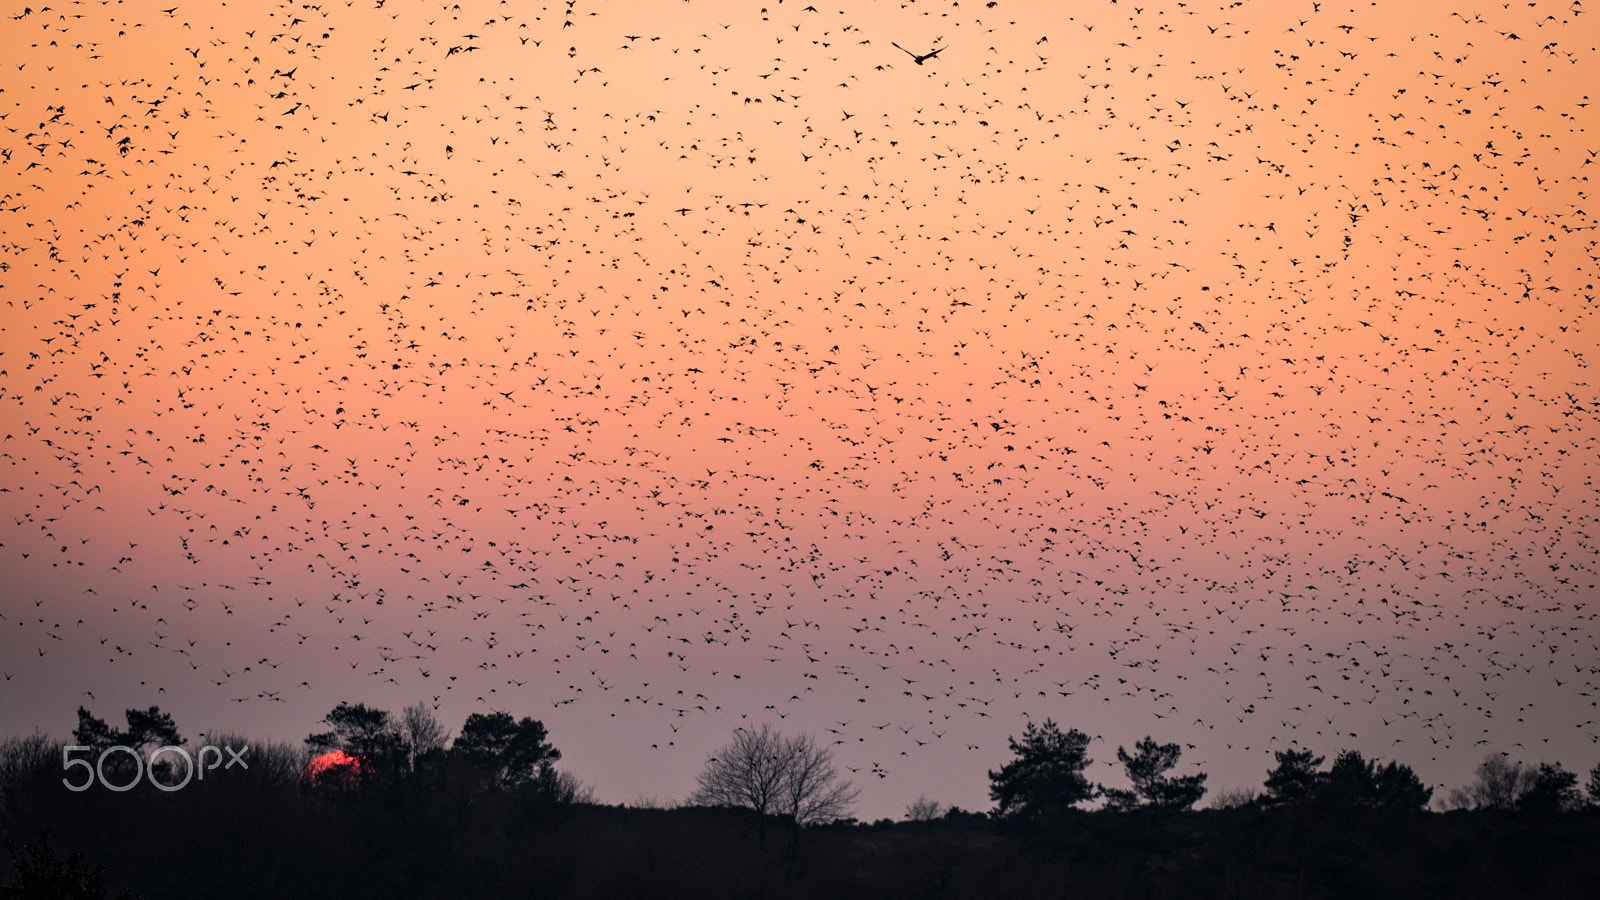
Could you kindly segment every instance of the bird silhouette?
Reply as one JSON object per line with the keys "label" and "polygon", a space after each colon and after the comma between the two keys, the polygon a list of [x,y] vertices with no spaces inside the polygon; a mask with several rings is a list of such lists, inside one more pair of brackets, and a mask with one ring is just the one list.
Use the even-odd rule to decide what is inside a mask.
{"label": "bird silhouette", "polygon": [[926,61],[935,58],[945,47],[938,47],[925,54],[917,54],[895,43],[891,45],[913,57],[913,61],[918,65],[923,65]]}

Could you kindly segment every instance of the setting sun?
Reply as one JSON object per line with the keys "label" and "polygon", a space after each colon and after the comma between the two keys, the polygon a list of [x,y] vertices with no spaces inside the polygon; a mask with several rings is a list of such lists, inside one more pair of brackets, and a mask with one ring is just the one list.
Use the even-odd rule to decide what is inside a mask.
{"label": "setting sun", "polygon": [[317,756],[306,765],[300,776],[301,784],[310,787],[351,787],[358,781],[363,769],[363,763],[361,757],[349,755],[344,750],[333,750]]}

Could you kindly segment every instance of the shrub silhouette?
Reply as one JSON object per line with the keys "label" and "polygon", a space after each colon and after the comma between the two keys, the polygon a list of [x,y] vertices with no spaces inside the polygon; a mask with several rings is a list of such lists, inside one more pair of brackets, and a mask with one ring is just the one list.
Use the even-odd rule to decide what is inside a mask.
{"label": "shrub silhouette", "polygon": [[[0,900],[102,900],[106,894],[104,866],[90,867],[84,863],[81,854],[75,853],[64,859],[59,858],[49,843],[47,833],[41,832],[37,840],[19,847],[11,837],[7,836],[0,840],[8,854],[16,876],[11,882],[0,877]],[[132,895],[126,888],[118,897],[124,900]]]}

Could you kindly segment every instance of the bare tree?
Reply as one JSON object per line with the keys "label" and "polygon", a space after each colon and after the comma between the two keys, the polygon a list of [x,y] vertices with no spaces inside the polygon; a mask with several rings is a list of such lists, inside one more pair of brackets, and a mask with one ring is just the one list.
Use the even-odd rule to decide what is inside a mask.
{"label": "bare tree", "polygon": [[927,822],[936,820],[945,813],[942,804],[925,796],[920,796],[917,800],[907,807],[905,819],[910,822]]}
{"label": "bare tree", "polygon": [[594,787],[584,782],[571,772],[557,769],[552,779],[551,794],[557,802],[569,805],[585,805],[594,804],[596,799]]}
{"label": "bare tree", "polygon": [[734,807],[751,810],[756,818],[759,842],[765,846],[767,816],[775,814],[789,816],[795,840],[801,827],[842,817],[858,795],[848,781],[839,782],[830,752],[805,735],[787,739],[764,724],[759,730],[736,729],[733,740],[709,760],[698,778],[698,788],[688,800],[694,805]]}
{"label": "bare tree", "polygon": [[765,818],[777,809],[783,779],[780,746],[782,738],[763,723],[758,732],[742,728],[736,730],[732,741],[709,759],[697,779],[698,787],[688,801],[695,805],[732,807],[749,809],[755,814],[760,842],[765,845]]}
{"label": "bare tree", "polygon": [[860,793],[847,781],[840,781],[829,750],[819,745],[810,735],[803,734],[787,740],[781,740],[783,777],[780,794],[780,812],[789,816],[791,823],[791,851],[797,850],[800,828],[825,823],[845,816]]}
{"label": "bare tree", "polygon": [[444,751],[450,737],[448,729],[438,720],[427,705],[419,701],[403,710],[400,723],[400,732],[409,745],[412,767],[414,768],[418,759]]}
{"label": "bare tree", "polygon": [[54,796],[54,790],[41,790],[41,788],[58,789],[61,770],[62,744],[38,732],[26,737],[8,737],[0,741],[0,826],[8,824],[7,818],[44,797]]}
{"label": "bare tree", "polygon": [[255,788],[292,790],[298,785],[314,755],[306,745],[272,740],[255,740],[238,732],[209,732],[202,735],[203,744],[228,748],[230,755],[236,754],[242,764],[232,766],[213,775],[208,772],[204,777],[208,783],[223,783],[230,789]]}
{"label": "bare tree", "polygon": [[1477,768],[1474,781],[1470,785],[1452,790],[1446,805],[1460,809],[1510,810],[1516,808],[1523,797],[1532,789],[1537,778],[1537,770],[1511,760],[1503,754],[1489,754]]}
{"label": "bare tree", "polygon": [[1222,810],[1244,808],[1257,800],[1257,792],[1251,788],[1236,787],[1219,790],[1215,793],[1210,804],[1211,809]]}

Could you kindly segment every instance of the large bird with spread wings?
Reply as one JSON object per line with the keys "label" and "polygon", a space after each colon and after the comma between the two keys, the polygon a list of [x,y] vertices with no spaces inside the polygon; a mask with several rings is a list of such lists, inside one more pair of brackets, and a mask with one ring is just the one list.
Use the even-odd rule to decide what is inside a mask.
{"label": "large bird with spread wings", "polygon": [[894,42],[891,42],[893,46],[912,56],[915,63],[921,66],[926,61],[935,57],[946,48],[942,47],[936,48],[928,53],[919,55],[901,46]]}

